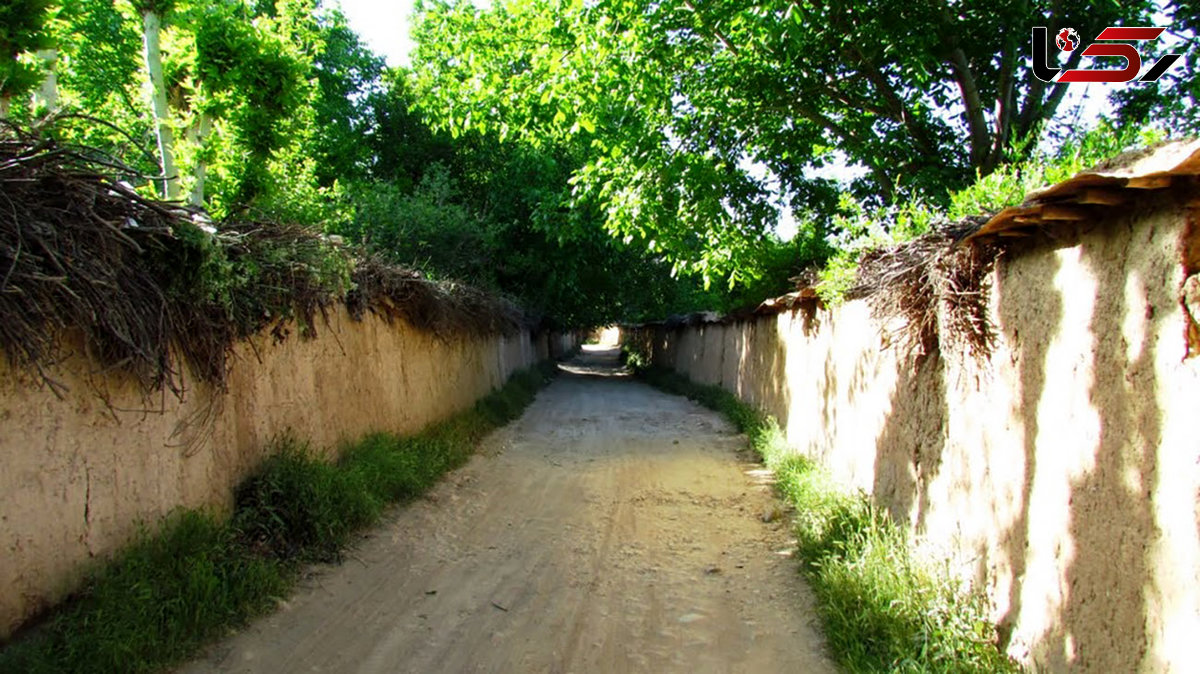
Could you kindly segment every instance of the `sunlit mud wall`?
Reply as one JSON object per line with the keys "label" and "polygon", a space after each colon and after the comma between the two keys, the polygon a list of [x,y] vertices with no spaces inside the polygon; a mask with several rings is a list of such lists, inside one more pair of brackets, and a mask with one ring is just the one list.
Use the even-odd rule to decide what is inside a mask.
{"label": "sunlit mud wall", "polygon": [[1196,672],[1200,652],[1200,357],[1188,358],[1189,307],[1200,318],[1200,209],[1177,194],[1135,212],[1094,224],[1073,245],[1049,244],[1004,255],[990,279],[990,317],[999,335],[989,359],[944,352],[919,364],[896,348],[894,325],[874,319],[866,301],[852,301],[834,309],[788,312],[745,322],[630,331],[625,340],[653,349],[653,360],[699,381],[719,385],[775,414],[796,450],[817,458],[847,487],[864,489],[920,534],[923,549],[987,592],[1008,653],[1039,671],[1134,672]]}
{"label": "sunlit mud wall", "polygon": [[509,375],[570,346],[573,336],[555,335],[441,339],[399,323],[389,324],[373,317],[356,323],[342,310],[314,341],[292,338],[276,345],[268,336],[238,345],[226,395],[194,383],[181,402],[168,393],[145,400],[133,382],[117,373],[100,374],[99,367],[80,356],[49,374],[69,390],[62,399],[0,361],[0,457],[0,538],[6,546],[0,560],[0,633],[7,634],[26,618],[73,589],[93,558],[105,558],[131,539],[140,522],[151,523],[177,507],[231,506],[232,488],[261,462],[272,438],[286,430],[333,456],[339,444],[379,430],[407,434],[463,409],[505,381]]}

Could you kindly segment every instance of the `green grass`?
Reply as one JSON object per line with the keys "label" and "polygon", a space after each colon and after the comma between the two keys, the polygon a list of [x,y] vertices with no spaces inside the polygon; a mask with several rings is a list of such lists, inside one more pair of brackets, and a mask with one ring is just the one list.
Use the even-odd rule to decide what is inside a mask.
{"label": "green grass", "polygon": [[256,555],[239,543],[236,531],[207,512],[188,511],[169,519],[156,534],[145,533],[113,562],[93,576],[78,597],[61,607],[43,627],[0,652],[0,672],[147,672],[184,658],[228,625],[237,624],[268,609],[290,586],[293,574],[277,561]]}
{"label": "green grass", "polygon": [[377,521],[388,504],[412,498],[433,485],[443,474],[466,461],[486,433],[518,417],[552,374],[552,363],[515,374],[503,388],[481,400],[471,409],[408,438],[378,432],[345,448],[338,463],[324,462],[293,437],[280,438],[271,457],[237,490],[233,517],[221,518],[210,512],[181,511],[152,532],[147,531],[114,560],[94,573],[73,598],[54,610],[42,624],[0,649],[0,672],[154,672],[192,656],[204,644],[270,609],[291,590],[302,562],[335,560],[357,532]]}
{"label": "green grass", "polygon": [[997,649],[995,628],[987,619],[983,597],[960,586],[946,572],[916,558],[906,532],[863,493],[849,493],[839,488],[830,477],[810,460],[789,450],[776,421],[719,387],[698,385],[676,374],[659,369],[640,369],[642,379],[667,392],[683,395],[724,414],[749,438],[750,444],[776,474],[779,491],[795,507],[798,554],[817,599],[829,648],[846,671],[857,673],[900,672],[990,673],[1020,671],[1019,667]]}

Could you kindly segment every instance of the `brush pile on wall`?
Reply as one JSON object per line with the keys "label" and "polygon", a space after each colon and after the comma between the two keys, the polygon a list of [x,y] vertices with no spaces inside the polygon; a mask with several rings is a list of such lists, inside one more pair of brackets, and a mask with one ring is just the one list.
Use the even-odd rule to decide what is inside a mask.
{"label": "brush pile on wall", "polygon": [[0,343],[11,363],[40,375],[61,358],[59,343],[63,330],[81,331],[91,356],[104,366],[122,369],[134,375],[148,392],[165,386],[178,394],[181,383],[177,357],[201,380],[222,385],[226,377],[228,356],[236,341],[269,328],[281,340],[294,322],[305,337],[317,335],[317,315],[325,319],[334,303],[344,302],[357,320],[370,311],[442,336],[513,334],[528,326],[522,311],[503,299],[461,284],[427,280],[415,271],[363,256],[307,229],[282,223],[235,220],[214,225],[203,212],[141,197],[122,179],[137,177],[86,148],[58,145],[51,137],[35,135],[6,123],[0,126],[0,190],[6,206],[0,210]]}

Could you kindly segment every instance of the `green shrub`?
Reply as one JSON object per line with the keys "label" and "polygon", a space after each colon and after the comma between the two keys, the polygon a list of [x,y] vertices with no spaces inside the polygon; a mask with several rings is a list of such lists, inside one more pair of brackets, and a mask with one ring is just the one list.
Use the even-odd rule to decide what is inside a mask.
{"label": "green shrub", "polygon": [[187,510],[171,518],[153,535],[147,533],[91,578],[75,598],[62,607],[41,630],[0,652],[0,672],[132,672],[155,671],[164,664],[184,659],[207,640],[273,605],[273,599],[285,593],[291,582],[290,574],[274,560],[257,556],[238,544],[233,529],[208,513]]}
{"label": "green shrub", "polygon": [[277,451],[236,491],[236,506],[233,526],[249,543],[280,559],[307,559],[330,562],[347,542],[352,532],[377,518],[384,505],[363,478],[363,472],[344,469],[312,455],[308,447],[290,438],[279,441]]}
{"label": "green shrub", "polygon": [[1001,166],[989,175],[977,179],[974,184],[951,194],[946,217],[953,221],[968,216],[994,213],[1006,207],[1021,204],[1028,193],[1038,188],[1060,182],[1134,147],[1147,147],[1165,139],[1162,133],[1149,128],[1141,129],[1135,126],[1115,126],[1110,122],[1104,121],[1095,128],[1065,140],[1056,153],[1037,153],[1026,161]]}

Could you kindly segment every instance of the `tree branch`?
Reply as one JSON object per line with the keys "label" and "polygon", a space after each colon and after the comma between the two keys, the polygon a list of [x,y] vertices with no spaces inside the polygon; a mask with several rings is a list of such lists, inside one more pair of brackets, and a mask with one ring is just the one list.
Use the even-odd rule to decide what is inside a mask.
{"label": "tree branch", "polygon": [[[1018,117],[1017,137],[1023,141],[1031,134],[1038,123],[1056,110],[1066,92],[1066,84],[1058,83],[1048,98],[1044,96],[1049,85],[1033,76],[1031,72],[1025,76],[1030,80],[1030,85]],[[1056,0],[1051,5],[1047,25],[1054,26],[1059,24],[1058,18],[1061,14],[1061,3]],[[1082,58],[1082,48],[1071,51],[1064,68],[1071,69],[1077,67]]]}
{"label": "tree branch", "polygon": [[1058,83],[1053,87],[1042,108],[1042,117],[1051,117],[1055,114],[1058,107],[1067,90],[1068,83]]}
{"label": "tree branch", "polygon": [[984,105],[979,93],[978,85],[972,73],[965,53],[959,44],[954,18],[946,2],[942,0],[938,8],[942,30],[941,39],[943,47],[947,50],[946,59],[952,69],[954,79],[958,85],[964,106],[970,140],[970,163],[973,168],[982,168],[990,153],[990,140],[986,121]]}
{"label": "tree branch", "polygon": [[939,153],[937,148],[930,140],[924,129],[920,126],[919,121],[908,108],[876,64],[868,58],[856,45],[854,51],[860,65],[866,68],[863,72],[886,103],[891,112],[890,118],[903,124],[908,133],[922,150],[931,157],[937,157]]}
{"label": "tree branch", "polygon": [[825,94],[852,108],[856,108],[868,111],[881,116],[891,117],[892,113],[891,111],[865,98],[855,97],[848,93],[827,82],[819,82],[818,86]]}
{"label": "tree branch", "polygon": [[961,47],[955,46],[950,50],[950,62],[965,108],[965,115],[967,119],[971,145],[970,154],[971,167],[981,168],[989,153],[989,136],[986,123],[985,114],[976,81],[970,71],[966,56]]}
{"label": "tree branch", "polygon": [[843,140],[852,143],[861,143],[860,139],[844,127],[817,110],[797,101],[793,108],[804,117],[816,123],[827,130],[833,133]]}
{"label": "tree branch", "polygon": [[[851,54],[861,67],[860,72],[865,75],[885,103],[889,112],[886,116],[902,124],[921,150],[930,157],[938,157],[940,153],[919,123],[918,119],[913,115],[877,64],[864,53],[857,43],[852,43]],[[834,10],[829,13],[831,23],[840,30],[850,34],[849,27],[845,25],[844,17]],[[793,4],[800,4],[793,0]]]}
{"label": "tree branch", "polygon": [[986,173],[990,173],[1001,161],[1010,136],[1014,103],[1013,97],[1015,58],[1014,45],[1010,40],[1002,53],[1000,65],[1000,79],[998,89],[998,107],[992,148],[982,170]]}
{"label": "tree branch", "polygon": [[895,194],[895,183],[891,174],[892,169],[889,167],[873,166],[871,169],[876,181],[879,185],[884,197],[883,202],[888,203],[893,201]]}
{"label": "tree branch", "polygon": [[[1019,116],[1018,137],[1023,139],[1031,133],[1038,122],[1053,115],[1066,92],[1068,84],[1064,83],[1055,84],[1049,96],[1045,96],[1048,84],[1030,75],[1027,75],[1032,81]],[[1072,69],[1077,67],[1082,57],[1083,49],[1078,49],[1071,52],[1064,69]]]}
{"label": "tree branch", "polygon": [[740,56],[740,52],[723,33],[719,28],[706,26],[699,12],[690,0],[684,0],[684,6],[695,15],[699,26],[700,30],[708,32],[710,36],[718,40],[725,48],[728,51],[735,56]]}

